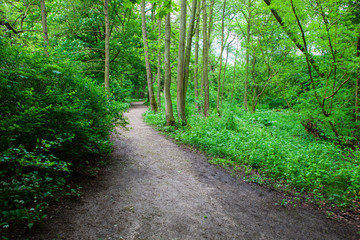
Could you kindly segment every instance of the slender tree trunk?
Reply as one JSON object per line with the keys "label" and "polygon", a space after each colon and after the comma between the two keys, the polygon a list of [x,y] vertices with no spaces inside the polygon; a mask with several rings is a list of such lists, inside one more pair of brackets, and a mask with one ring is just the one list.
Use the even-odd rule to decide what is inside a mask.
{"label": "slender tree trunk", "polygon": [[152,26],[152,32],[156,31],[155,30],[155,23],[154,25],[155,21],[155,17],[156,7],[156,3],[153,3],[151,9],[151,22],[153,23]]}
{"label": "slender tree trunk", "polygon": [[356,84],[355,95],[355,106],[356,124],[356,132],[359,132],[360,128],[360,108],[359,104],[360,90],[360,71],[358,71],[357,76]]}
{"label": "slender tree trunk", "polygon": [[44,52],[47,57],[49,56],[47,48],[48,48],[49,44],[48,34],[47,23],[47,15],[46,11],[45,0],[40,0],[41,6],[41,19],[43,33],[44,45]]}
{"label": "slender tree trunk", "polygon": [[[165,97],[166,117],[166,125],[175,125],[175,120],[173,114],[172,104],[170,92],[171,82],[171,76],[170,55],[170,40],[171,30],[170,19],[171,17],[169,12],[166,16],[165,21],[165,49],[164,56],[165,74],[164,93]],[[169,2],[169,5],[171,5],[171,2]]]}
{"label": "slender tree trunk", "polygon": [[218,115],[220,116],[220,102],[221,84],[221,80],[222,62],[222,58],[224,47],[224,20],[226,4],[226,0],[224,0],[222,16],[221,25],[222,26],[221,31],[222,29],[221,36],[221,49],[219,59],[220,64],[219,69],[217,83],[217,103],[216,107]]}
{"label": "slender tree trunk", "polygon": [[185,106],[184,93],[185,89],[184,74],[185,47],[186,27],[186,0],[181,0],[180,26],[178,56],[177,78],[177,109],[179,121],[181,121],[181,125],[186,125],[187,121],[186,122]]}
{"label": "slender tree trunk", "polygon": [[257,93],[257,80],[255,76],[256,64],[256,62],[255,49],[254,52],[252,56],[252,71],[251,71],[253,91],[251,107],[251,113],[255,113],[257,103],[256,99]]}
{"label": "slender tree trunk", "polygon": [[161,70],[161,19],[159,16],[158,21],[158,59],[157,76],[157,97],[158,107],[160,110],[161,106]]}
{"label": "slender tree trunk", "polygon": [[[199,95],[198,90],[198,68],[199,60],[198,62],[199,44],[199,37],[200,19],[198,19],[198,23],[196,28],[195,39],[196,37],[195,44],[195,60],[194,77],[194,85],[195,103],[195,107],[197,111],[199,110],[198,99]],[[200,9],[199,10],[200,12]]]}
{"label": "slender tree trunk", "polygon": [[[198,100],[199,111],[202,111],[203,105],[203,101],[199,101],[203,99],[204,97],[204,84],[203,79],[204,81],[203,74],[203,50],[201,50],[201,62],[199,62],[198,66],[199,66],[198,70],[199,76],[198,95],[199,102]],[[199,25],[199,49],[200,47],[200,43],[201,39],[203,39],[202,27],[201,23],[203,22],[203,14],[204,8],[202,5],[202,0],[201,1],[199,0],[200,4],[200,8]],[[201,104],[199,103],[202,102]],[[199,53],[200,55],[200,52]]]}
{"label": "slender tree trunk", "polygon": [[237,60],[238,48],[238,44],[237,47],[235,55],[234,69],[232,82],[232,86],[231,95],[230,102],[232,105],[233,99],[233,98],[235,87],[236,70]]}
{"label": "slender tree trunk", "polygon": [[105,69],[104,78],[105,90],[108,91],[109,91],[109,81],[110,63],[110,56],[109,58],[110,47],[109,38],[110,40],[109,24],[108,5],[108,0],[104,0],[104,7],[105,25]]}
{"label": "slender tree trunk", "polygon": [[[360,67],[358,67],[357,77],[356,81],[355,98],[355,114],[356,124],[355,133],[356,131],[359,135],[360,125],[360,108],[359,104],[360,90]],[[359,31],[357,46],[357,51],[356,56],[359,57],[360,57],[360,33]]]}
{"label": "slender tree trunk", "polygon": [[251,23],[251,0],[249,0],[248,5],[248,14],[247,27],[246,46],[246,65],[245,74],[244,93],[244,101],[243,103],[245,111],[248,111],[248,98],[247,98],[249,79],[249,66],[250,50],[249,52],[250,45],[250,41]]}
{"label": "slender tree trunk", "polygon": [[151,66],[149,58],[149,50],[147,37],[146,26],[145,6],[145,0],[142,0],[141,5],[141,10],[142,26],[142,30],[144,46],[145,59],[147,76],[148,93],[151,109],[152,111],[157,112],[157,104],[155,98],[153,89],[152,80]]}
{"label": "slender tree trunk", "polygon": [[211,45],[211,34],[213,26],[213,12],[214,4],[214,0],[211,0],[209,12],[209,17],[208,34],[207,38],[208,40],[208,48],[207,48],[209,52]]}
{"label": "slender tree trunk", "polygon": [[227,50],[225,51],[227,51],[225,63],[223,75],[222,87],[221,92],[221,108],[223,104],[223,99],[225,84],[226,73],[228,61],[229,49],[230,44],[235,38],[227,45]]}
{"label": "slender tree trunk", "polygon": [[203,8],[203,71],[202,78],[204,89],[203,87],[205,101],[204,102],[204,114],[206,118],[208,116],[209,106],[209,91],[208,72],[208,41],[207,36],[208,38],[207,31],[207,15],[206,4],[206,0],[202,0]]}
{"label": "slender tree trunk", "polygon": [[191,53],[192,39],[194,34],[194,30],[195,20],[197,8],[197,0],[193,0],[192,3],[192,11],[190,20],[189,25],[186,47],[185,52],[184,74],[184,101],[186,101],[186,97],[188,84],[189,74],[189,69],[190,57]]}

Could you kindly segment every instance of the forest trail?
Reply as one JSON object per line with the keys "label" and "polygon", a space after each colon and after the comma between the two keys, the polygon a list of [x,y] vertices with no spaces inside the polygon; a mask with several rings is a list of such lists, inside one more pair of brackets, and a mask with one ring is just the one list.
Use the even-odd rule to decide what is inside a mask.
{"label": "forest trail", "polygon": [[298,239],[358,239],[354,231],[322,216],[300,208],[290,209],[274,204],[282,198],[278,194],[230,176],[225,170],[209,164],[205,156],[183,146],[179,146],[160,134],[144,123],[142,115],[147,109],[142,103],[134,103],[127,114],[130,124],[129,130],[119,130],[121,135],[114,136],[114,151],[111,156],[112,160],[96,183],[96,187],[85,192],[81,200],[72,204],[46,223],[38,234],[30,239],[81,239],[98,240],[102,239],[147,240],[163,240],[177,239],[181,240],[220,239],[263,240]]}

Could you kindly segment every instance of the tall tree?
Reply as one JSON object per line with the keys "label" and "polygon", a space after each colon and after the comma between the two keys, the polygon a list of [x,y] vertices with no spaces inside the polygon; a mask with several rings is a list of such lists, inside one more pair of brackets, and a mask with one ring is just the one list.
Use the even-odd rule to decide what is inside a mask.
{"label": "tall tree", "polygon": [[208,38],[207,19],[206,0],[202,0],[203,14],[203,64],[202,79],[203,85],[202,83],[204,95],[204,114],[207,118],[208,115],[209,107],[209,91],[208,70],[208,46],[209,48],[208,42]]}
{"label": "tall tree", "polygon": [[110,36],[109,17],[108,4],[108,0],[104,0],[104,8],[105,26],[105,69],[104,74],[105,86],[105,90],[108,91],[109,91],[109,85],[110,67]]}
{"label": "tall tree", "polygon": [[147,81],[148,89],[148,93],[151,109],[152,111],[157,112],[157,105],[154,94],[152,80],[151,66],[150,62],[149,49],[147,35],[146,25],[145,6],[145,0],[142,0],[141,5],[141,11],[142,25],[142,29],[144,48],[145,59],[146,69]]}
{"label": "tall tree", "polygon": [[224,49],[224,20],[225,16],[226,0],[224,0],[222,15],[221,24],[221,47],[219,59],[219,64],[220,62],[219,69],[217,83],[217,102],[216,109],[219,116],[220,114],[220,102],[221,84],[221,79],[222,61],[222,57]]}
{"label": "tall tree", "polygon": [[41,8],[41,21],[43,33],[44,45],[44,52],[46,56],[49,56],[48,49],[47,49],[49,45],[48,31],[47,26],[47,15],[46,11],[45,0],[40,0]]}
{"label": "tall tree", "polygon": [[187,121],[186,119],[185,108],[185,102],[184,95],[185,87],[184,68],[185,48],[186,26],[186,0],[181,0],[180,26],[179,45],[178,52],[178,56],[177,79],[177,109],[179,121],[181,121],[181,124],[186,125]]}
{"label": "tall tree", "polygon": [[[232,40],[229,42],[228,42],[226,50],[226,57],[224,69],[223,76],[223,78],[221,92],[221,107],[223,104],[223,100],[225,85],[226,73],[228,61],[229,53],[229,48],[231,44],[235,39],[235,35]],[[235,68],[235,65],[234,66]]]}
{"label": "tall tree", "polygon": [[[356,122],[356,126],[355,130],[358,132],[360,129],[360,106],[359,102],[360,94],[360,66],[358,66],[356,83],[355,94],[355,110]],[[360,31],[358,35],[357,48],[356,55],[359,59],[360,57]]]}
{"label": "tall tree", "polygon": [[[231,92],[230,103],[234,102],[233,101],[233,97],[235,89],[235,85],[236,73],[237,60],[238,50],[239,44],[237,44],[235,56],[235,60],[233,69],[234,71],[233,70],[233,75],[231,87]],[[239,42],[238,40],[237,42]]]}
{"label": "tall tree", "polygon": [[[170,93],[171,81],[171,75],[170,54],[170,47],[171,25],[170,21],[171,17],[171,14],[170,12],[166,14],[165,21],[165,45],[164,49],[165,49],[164,55],[165,73],[164,93],[165,97],[166,117],[166,125],[175,125],[175,120],[173,114],[172,102]],[[171,1],[169,1],[169,9],[171,5]]]}
{"label": "tall tree", "polygon": [[244,92],[244,97],[243,106],[246,112],[247,110],[248,112],[248,96],[247,98],[248,90],[249,80],[250,54],[250,47],[251,35],[250,37],[251,32],[252,4],[252,0],[248,0],[248,7],[247,24],[246,43],[246,55],[245,64],[246,64],[245,68],[245,73]]}
{"label": "tall tree", "polygon": [[191,10],[192,10],[191,15],[191,17],[189,21],[189,27],[187,35],[186,45],[185,54],[184,73],[184,102],[186,99],[187,89],[188,85],[189,73],[189,69],[190,57],[191,53],[192,39],[194,35],[194,28],[196,15],[197,9],[197,0],[193,0]]}
{"label": "tall tree", "polygon": [[207,34],[208,34],[207,40],[208,38],[208,51],[210,51],[211,43],[211,35],[213,28],[213,15],[214,17],[213,11],[215,3],[215,0],[211,0],[209,8],[209,13],[208,17],[209,19],[208,30]]}
{"label": "tall tree", "polygon": [[158,20],[158,58],[157,75],[157,97],[158,107],[160,110],[161,106],[161,19],[159,15]]}
{"label": "tall tree", "polygon": [[194,70],[194,85],[195,103],[195,107],[198,111],[199,109],[199,107],[198,100],[199,93],[198,88],[199,90],[198,83],[198,73],[199,65],[198,67],[199,61],[198,57],[199,53],[199,44],[200,30],[199,32],[200,26],[200,6],[201,2],[199,0],[198,3],[198,15],[195,33],[195,60],[194,65],[195,63]]}

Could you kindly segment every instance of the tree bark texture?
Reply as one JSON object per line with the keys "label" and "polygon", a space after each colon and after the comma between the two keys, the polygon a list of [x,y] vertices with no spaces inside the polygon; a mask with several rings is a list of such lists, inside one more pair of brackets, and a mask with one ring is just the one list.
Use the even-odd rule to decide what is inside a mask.
{"label": "tree bark texture", "polygon": [[171,97],[170,93],[171,81],[171,76],[170,55],[170,40],[171,30],[170,17],[171,19],[170,13],[168,13],[165,18],[165,49],[164,56],[165,74],[164,93],[165,97],[166,117],[166,124],[167,126],[171,125],[175,125],[175,120],[173,115],[173,111]]}
{"label": "tree bark texture", "polygon": [[159,16],[158,21],[158,58],[157,75],[157,99],[158,107],[160,110],[161,106],[161,70],[161,19]]}
{"label": "tree bark texture", "polygon": [[208,46],[207,19],[206,0],[202,0],[203,10],[203,72],[202,77],[204,96],[204,114],[206,118],[208,116],[209,106],[209,91],[208,72]]}
{"label": "tree bark texture", "polygon": [[211,0],[209,11],[209,16],[208,33],[207,39],[208,43],[208,47],[207,50],[208,48],[208,52],[211,46],[211,34],[213,27],[213,12],[214,4],[214,0]]}
{"label": "tree bark texture", "polygon": [[46,11],[45,0],[40,0],[41,8],[41,19],[43,33],[44,45],[44,52],[46,56],[49,56],[47,48],[48,48],[49,44],[48,32],[47,25],[47,15]]}
{"label": "tree bark texture", "polygon": [[235,40],[235,36],[228,44],[227,46],[227,50],[225,51],[227,51],[225,63],[223,74],[222,88],[221,91],[221,108],[223,105],[223,101],[224,91],[225,85],[226,73],[228,61],[229,51],[229,47],[231,43]]}
{"label": "tree bark texture", "polygon": [[220,102],[221,84],[221,78],[222,62],[222,58],[224,47],[224,21],[226,4],[226,0],[224,0],[222,15],[221,26],[221,49],[219,58],[219,62],[220,62],[218,75],[217,84],[217,102],[216,109],[219,116],[220,116]]}
{"label": "tree bark texture", "polygon": [[186,0],[181,0],[180,26],[179,41],[178,56],[177,79],[177,109],[179,121],[181,121],[181,124],[186,125],[185,102],[184,96],[186,95],[184,94],[185,88],[184,68],[185,52],[185,48],[186,26]]}
{"label": "tree bark texture", "polygon": [[245,74],[244,93],[244,100],[243,104],[245,111],[248,111],[248,98],[247,98],[249,79],[249,69],[250,49],[249,51],[250,46],[250,42],[251,24],[251,0],[249,0],[248,9],[247,29],[246,42],[246,56],[245,63],[246,65],[245,70]]}
{"label": "tree bark texture", "polygon": [[146,67],[147,82],[148,88],[148,93],[151,109],[152,111],[157,112],[157,105],[154,94],[152,81],[151,66],[149,56],[149,50],[147,37],[146,26],[145,6],[145,0],[142,0],[141,5],[141,10],[142,26],[142,30],[144,46],[145,61]]}
{"label": "tree bark texture", "polygon": [[232,104],[233,101],[233,97],[235,89],[235,85],[236,71],[237,60],[238,48],[238,44],[237,47],[235,55],[234,69],[232,82],[231,93],[230,103]]}
{"label": "tree bark texture", "polygon": [[109,24],[108,5],[108,0],[104,0],[104,8],[105,26],[105,63],[104,76],[104,80],[105,90],[108,91],[109,91],[109,82],[110,64],[110,55],[109,57],[110,51],[110,35]]}
{"label": "tree bark texture", "polygon": [[[195,107],[198,111],[199,110],[198,97],[199,97],[198,90],[199,89],[198,82],[198,67],[199,61],[198,57],[199,49],[199,36],[200,30],[199,32],[200,24],[200,18],[199,18],[195,33],[195,60],[194,77],[194,85],[195,103]],[[197,10],[200,11],[200,10],[201,9]]]}
{"label": "tree bark texture", "polygon": [[[355,112],[356,126],[355,130],[359,135],[360,125],[360,107],[359,103],[360,91],[360,67],[358,67],[357,77],[356,81],[355,98]],[[358,38],[357,47],[357,51],[356,56],[359,57],[360,57],[360,33],[359,31]]]}
{"label": "tree bark texture", "polygon": [[188,84],[189,74],[189,66],[191,53],[192,39],[194,34],[194,30],[195,20],[197,8],[197,0],[193,0],[192,3],[192,9],[188,32],[185,53],[184,73],[184,101],[186,101],[186,97]]}

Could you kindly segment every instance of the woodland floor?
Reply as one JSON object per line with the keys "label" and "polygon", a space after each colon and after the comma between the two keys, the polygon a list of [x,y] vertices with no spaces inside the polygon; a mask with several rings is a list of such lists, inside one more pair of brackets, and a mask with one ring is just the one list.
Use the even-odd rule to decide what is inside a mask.
{"label": "woodland floor", "polygon": [[91,240],[108,239],[124,240],[173,239],[189,240],[208,239],[262,239],[266,240],[275,239],[320,239],[359,239],[355,229],[348,225],[328,219],[323,214],[301,207],[291,209],[276,204],[284,197],[276,192],[245,182],[238,178],[233,177],[225,170],[209,164],[206,156],[185,146],[179,146],[157,132],[143,122],[142,115],[147,109],[142,103],[134,103],[126,115],[130,122],[129,130],[120,129],[121,134],[113,136],[114,148],[110,163],[101,173],[99,177],[84,187],[82,196],[78,201],[70,202],[61,208],[46,221],[43,226],[24,238],[35,239],[87,239]]}

